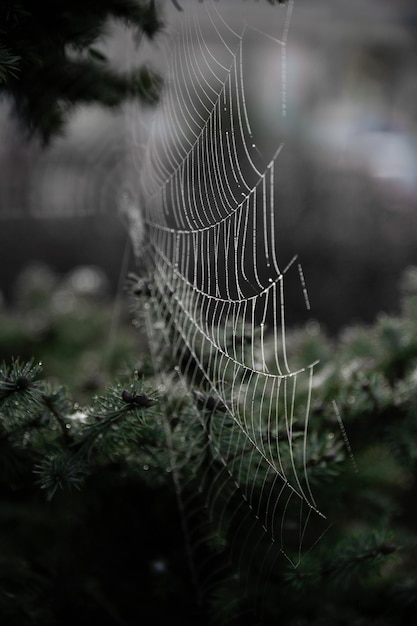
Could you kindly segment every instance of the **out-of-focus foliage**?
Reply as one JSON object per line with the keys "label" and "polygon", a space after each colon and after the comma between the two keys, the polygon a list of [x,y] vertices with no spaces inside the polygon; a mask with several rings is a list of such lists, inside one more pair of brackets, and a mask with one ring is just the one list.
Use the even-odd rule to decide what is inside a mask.
{"label": "out-of-focus foliage", "polygon": [[61,278],[44,264],[37,263],[29,266],[19,275],[15,285],[13,300],[10,305],[0,310],[0,361],[9,362],[14,355],[24,360],[35,359],[42,364],[45,375],[66,385],[80,402],[88,399],[126,368],[127,364],[136,360],[142,351],[140,336],[132,324],[133,318],[123,293],[120,302],[114,302],[111,297],[107,278],[99,268],[92,266],[80,266]]}
{"label": "out-of-focus foliage", "polygon": [[15,112],[29,134],[36,134],[46,143],[53,137],[62,132],[69,114],[79,105],[94,103],[113,108],[129,98],[139,98],[144,103],[153,104],[157,101],[160,88],[160,79],[151,68],[143,66],[128,73],[115,69],[101,48],[111,20],[120,21],[135,31],[139,40],[143,36],[153,38],[162,26],[157,4],[152,0],[104,0],[99,2],[63,1],[57,3],[46,0],[34,3],[29,0],[8,0],[0,5],[0,95],[11,100]]}

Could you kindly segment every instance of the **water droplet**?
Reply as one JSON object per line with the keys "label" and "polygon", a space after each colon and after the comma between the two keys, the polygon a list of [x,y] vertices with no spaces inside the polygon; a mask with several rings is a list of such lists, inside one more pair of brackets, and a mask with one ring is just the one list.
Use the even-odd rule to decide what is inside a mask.
{"label": "water droplet", "polygon": [[165,561],[161,559],[160,559],[153,561],[151,564],[151,569],[154,573],[159,574],[163,574],[167,569],[167,565]]}
{"label": "water droplet", "polygon": [[146,463],[144,466],[143,464],[143,470],[147,471],[148,469],[149,471],[149,467]]}
{"label": "water droplet", "polygon": [[307,333],[312,336],[317,336],[320,332],[320,325],[318,321],[313,319],[312,319],[307,322],[306,327]]}

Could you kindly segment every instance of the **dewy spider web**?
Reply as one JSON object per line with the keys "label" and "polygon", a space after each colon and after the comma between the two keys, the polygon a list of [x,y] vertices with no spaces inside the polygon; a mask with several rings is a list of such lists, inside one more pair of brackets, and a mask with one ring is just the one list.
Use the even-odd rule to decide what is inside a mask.
{"label": "dewy spider web", "polygon": [[[171,69],[163,103],[155,118],[140,176],[140,193],[145,233],[141,262],[146,265],[151,294],[145,305],[148,333],[158,368],[171,359],[175,382],[189,402],[179,401],[166,425],[172,451],[172,468],[186,525],[190,551],[196,553],[207,522],[215,529],[213,543],[229,542],[231,558],[241,570],[252,569],[260,583],[266,580],[278,556],[283,555],[296,567],[305,551],[315,544],[327,524],[317,506],[309,480],[309,423],[314,363],[293,369],[286,345],[284,293],[287,274],[295,259],[280,260],[276,237],[279,207],[274,204],[274,190],[282,145],[266,160],[257,146],[246,98],[244,47],[248,32],[262,38],[262,33],[246,25],[239,31],[221,17],[219,3],[184,3],[180,32],[169,46]],[[276,38],[277,57],[281,63],[281,115],[286,113],[285,54],[293,1],[284,8],[275,7],[282,34]],[[174,453],[173,439],[184,442],[182,453]],[[172,415],[176,412],[184,417],[172,427]]]}

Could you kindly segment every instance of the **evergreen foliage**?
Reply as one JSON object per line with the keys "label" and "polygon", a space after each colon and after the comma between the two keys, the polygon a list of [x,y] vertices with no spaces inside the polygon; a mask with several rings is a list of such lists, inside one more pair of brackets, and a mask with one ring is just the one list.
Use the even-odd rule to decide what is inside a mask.
{"label": "evergreen foliage", "polygon": [[16,115],[30,135],[36,134],[46,143],[54,136],[62,132],[67,117],[78,105],[96,103],[112,108],[129,98],[139,98],[144,104],[154,104],[158,99],[161,83],[159,76],[149,67],[143,66],[129,72],[123,72],[113,68],[110,61],[99,47],[109,30],[110,20],[116,20],[135,30],[139,40],[143,35],[152,39],[163,26],[156,3],[152,0],[108,0],[89,2],[62,0],[56,2],[49,0],[34,2],[27,0],[8,0],[0,5],[0,95],[11,100]]}
{"label": "evergreen foliage", "polygon": [[[297,349],[301,361],[319,356],[322,364],[311,420],[307,463],[320,506],[333,525],[295,570],[282,558],[270,564],[269,575],[259,584],[256,560],[247,571],[244,561],[236,569],[232,546],[236,544],[233,499],[229,502],[229,514],[214,532],[209,520],[195,558],[214,553],[225,574],[201,605],[190,578],[171,471],[173,454],[176,467],[192,490],[192,478],[203,469],[204,479],[200,482],[208,491],[214,478],[203,458],[210,452],[203,423],[216,429],[216,420],[224,415],[224,407],[197,391],[195,397],[184,396],[167,380],[161,393],[146,352],[82,406],[71,398],[67,388],[44,378],[39,363],[8,358],[0,368],[0,486],[1,500],[0,615],[4,624],[87,624],[94,620],[106,625],[168,622],[247,625],[284,623],[289,626],[378,625],[411,625],[417,618],[417,573],[415,565],[416,440],[417,296],[417,270],[411,269],[404,278],[402,314],[397,317],[381,315],[373,327],[347,328],[337,340],[293,330],[288,342]],[[189,428],[196,404],[207,417]],[[350,446],[336,437],[341,415]],[[136,289],[141,299],[148,297],[144,289]]]}

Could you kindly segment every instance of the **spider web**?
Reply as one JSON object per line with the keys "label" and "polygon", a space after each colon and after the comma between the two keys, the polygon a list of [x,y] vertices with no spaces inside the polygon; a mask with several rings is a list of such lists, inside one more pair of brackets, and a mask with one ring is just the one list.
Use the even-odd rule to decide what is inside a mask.
{"label": "spider web", "polygon": [[[279,208],[273,200],[280,155],[284,147],[281,143],[269,157],[259,148],[246,96],[247,84],[245,45],[248,40],[268,36],[249,24],[233,25],[221,15],[218,3],[184,3],[179,32],[167,44],[170,72],[162,105],[155,116],[135,191],[141,211],[140,219],[128,193],[122,199],[125,213],[144,228],[144,237],[135,243],[148,291],[143,310],[156,370],[164,371],[161,386],[174,388],[176,399],[167,412],[166,429],[171,465],[196,578],[208,593],[220,574],[219,550],[227,542],[230,558],[239,572],[251,570],[257,590],[264,589],[278,558],[284,556],[295,568],[303,556],[318,540],[328,525],[316,502],[309,477],[309,423],[315,362],[293,367],[286,340],[285,283],[290,276],[300,281],[308,307],[308,298],[301,266],[296,271],[296,257],[281,260],[277,240]],[[290,1],[285,8],[274,7],[277,37],[273,38],[281,70],[279,115],[286,116],[286,46],[294,3]],[[133,140],[132,163],[137,147],[134,116],[129,118]],[[209,535],[212,542],[209,550],[202,545]]]}

